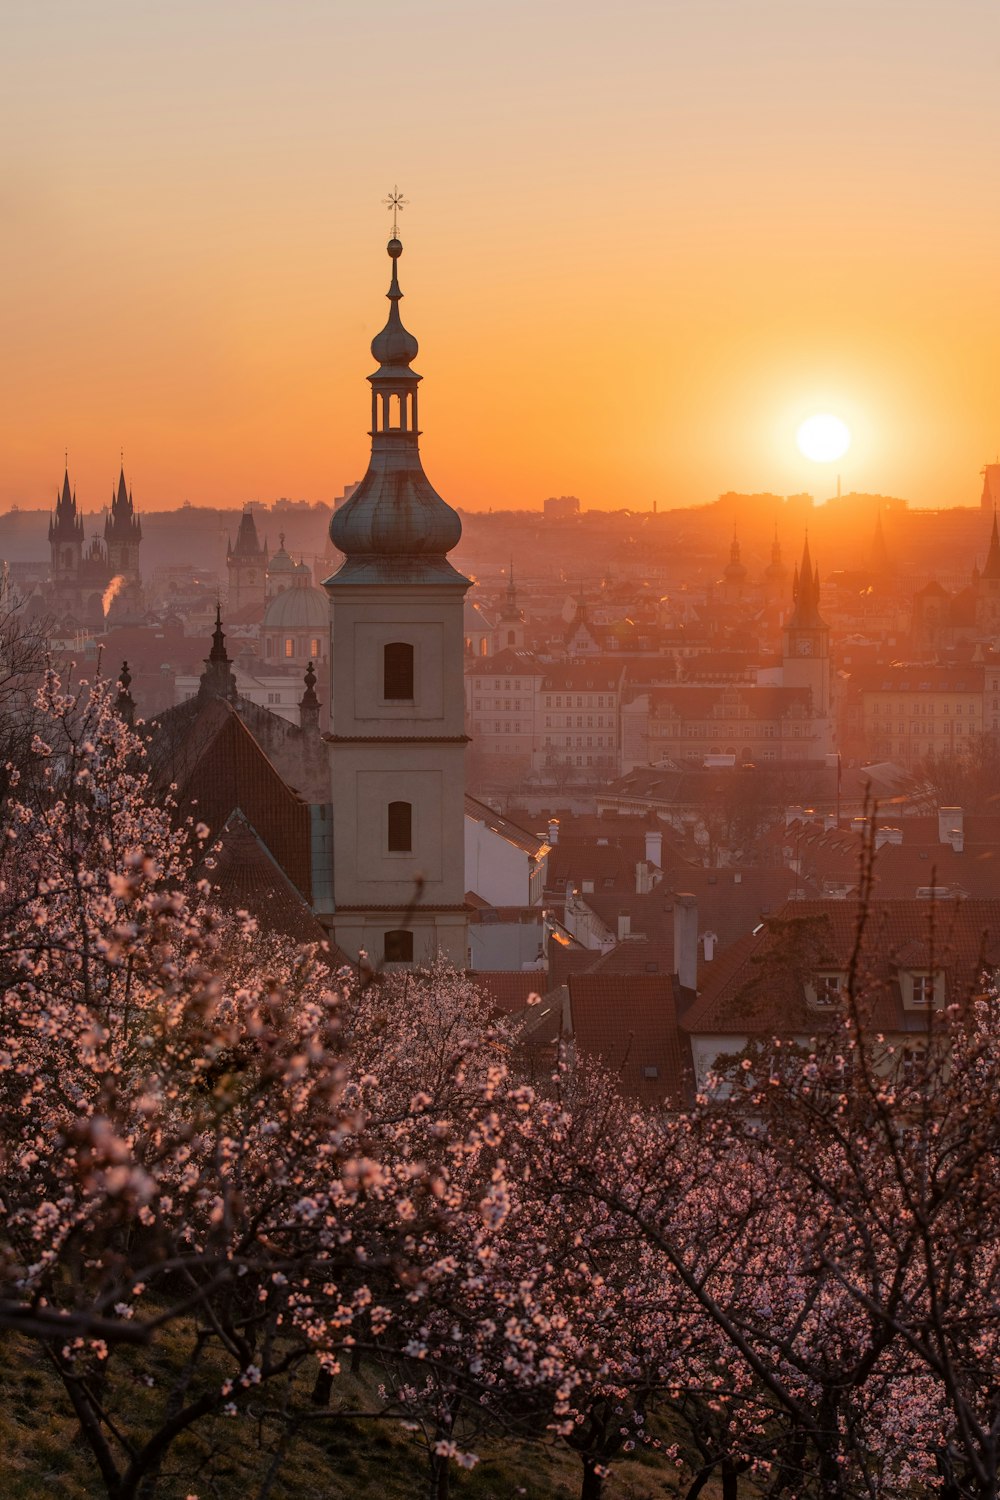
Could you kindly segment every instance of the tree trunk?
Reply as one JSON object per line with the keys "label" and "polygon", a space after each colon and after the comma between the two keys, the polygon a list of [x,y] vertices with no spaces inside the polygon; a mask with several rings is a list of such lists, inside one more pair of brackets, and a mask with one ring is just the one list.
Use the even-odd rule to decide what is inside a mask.
{"label": "tree trunk", "polygon": [[311,1403],[322,1408],[328,1407],[332,1393],[333,1385],[333,1375],[322,1367],[318,1371],[311,1395]]}
{"label": "tree trunk", "polygon": [[819,1491],[824,1500],[842,1500],[843,1492],[843,1469],[838,1460],[837,1443],[833,1442],[828,1446],[824,1445],[820,1452],[818,1469]]}
{"label": "tree trunk", "polygon": [[738,1500],[738,1468],[731,1461],[723,1460],[722,1467],[722,1500]]}
{"label": "tree trunk", "polygon": [[450,1492],[450,1459],[435,1454],[432,1450],[430,1457],[430,1473],[429,1500],[448,1500]]}
{"label": "tree trunk", "polygon": [[580,1500],[601,1500],[603,1492],[603,1475],[597,1471],[600,1466],[597,1459],[587,1457],[583,1457],[583,1479]]}
{"label": "tree trunk", "polygon": [[715,1464],[711,1463],[704,1466],[694,1478],[691,1485],[682,1500],[696,1500],[706,1486],[714,1471]]}

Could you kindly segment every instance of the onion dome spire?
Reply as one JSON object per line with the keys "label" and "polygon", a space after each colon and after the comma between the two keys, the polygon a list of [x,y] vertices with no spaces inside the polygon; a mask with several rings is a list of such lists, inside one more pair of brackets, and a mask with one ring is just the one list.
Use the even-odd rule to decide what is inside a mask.
{"label": "onion dome spire", "polygon": [[747,576],[747,569],[741,559],[741,549],[734,522],[734,530],[730,550],[730,558],[724,569],[724,577],[731,582],[743,582]]}
{"label": "onion dome spire", "polygon": [[387,297],[391,305],[387,321],[370,346],[379,366],[368,378],[372,389],[371,456],[367,472],[355,492],[333,515],[329,529],[332,542],[347,558],[335,576],[338,584],[383,581],[428,583],[467,582],[446,559],[461,537],[461,523],[457,513],[433,489],[423,470],[419,452],[417,387],[421,378],[411,367],[418,350],[417,341],[402,324],[398,307],[402,297],[397,272],[403,246],[395,233],[386,247],[393,267]]}

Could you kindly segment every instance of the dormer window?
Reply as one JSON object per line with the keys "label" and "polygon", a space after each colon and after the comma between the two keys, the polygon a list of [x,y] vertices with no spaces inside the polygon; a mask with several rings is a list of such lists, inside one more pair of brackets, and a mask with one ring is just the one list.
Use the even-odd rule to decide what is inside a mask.
{"label": "dormer window", "polygon": [[824,1010],[840,1005],[846,988],[847,975],[842,971],[827,970],[818,972],[805,987],[808,1004],[814,1008]]}
{"label": "dormer window", "polygon": [[945,1000],[945,977],[942,969],[935,972],[925,969],[900,969],[899,974],[900,988],[904,1009],[925,1011],[930,1009],[943,1007]]}
{"label": "dormer window", "polygon": [[933,1003],[934,993],[934,977],[928,973],[917,973],[912,976],[912,1003],[914,1007],[927,1008]]}

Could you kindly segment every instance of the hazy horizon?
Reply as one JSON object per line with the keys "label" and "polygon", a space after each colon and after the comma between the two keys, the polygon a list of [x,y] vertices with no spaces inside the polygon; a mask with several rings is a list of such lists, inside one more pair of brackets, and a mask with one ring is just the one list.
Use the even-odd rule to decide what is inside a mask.
{"label": "hazy horizon", "polygon": [[[1000,14],[987,0],[935,3],[628,0],[611,15],[603,5],[438,3],[220,3],[141,7],[105,0],[78,7],[42,0],[6,15],[0,117],[10,143],[0,177],[5,212],[2,404],[5,434],[0,509],[55,494],[68,446],[72,481],[87,510],[111,496],[120,450],[140,509],[242,502],[287,491],[329,500],[367,464],[369,342],[386,316],[388,218],[381,201],[396,181],[410,201],[401,219],[403,319],[418,338],[425,467],[442,496],[467,510],[538,505],[547,494],[576,493],[585,509],[707,504],[725,490],[834,493],[838,466],[846,489],[903,496],[919,507],[977,503],[980,466],[1000,448],[997,265],[1000,209],[986,190],[997,169],[1000,106],[994,81]],[[814,464],[797,453],[793,432],[804,415],[829,408],[849,423],[855,441],[839,466]]]}

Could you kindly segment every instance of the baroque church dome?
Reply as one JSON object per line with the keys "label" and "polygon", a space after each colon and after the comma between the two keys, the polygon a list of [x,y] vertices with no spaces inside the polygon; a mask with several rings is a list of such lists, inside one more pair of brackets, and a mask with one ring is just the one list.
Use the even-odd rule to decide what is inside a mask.
{"label": "baroque church dome", "polygon": [[346,559],[336,576],[339,583],[384,581],[388,579],[426,582],[456,581],[461,577],[446,559],[461,537],[460,516],[434,490],[423,470],[419,454],[417,416],[417,387],[421,377],[410,367],[418,351],[417,340],[403,327],[399,312],[400,292],[396,267],[402,251],[401,242],[394,236],[387,248],[392,264],[389,320],[370,345],[380,367],[368,378],[372,388],[372,451],[368,469],[359,487],[331,519],[330,538]]}
{"label": "baroque church dome", "polygon": [[262,630],[288,631],[293,630],[314,631],[326,631],[329,626],[329,604],[326,594],[320,589],[311,586],[309,569],[305,564],[293,565],[292,586],[284,589],[272,599],[268,605],[262,621]]}

